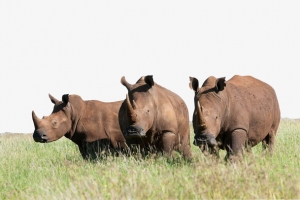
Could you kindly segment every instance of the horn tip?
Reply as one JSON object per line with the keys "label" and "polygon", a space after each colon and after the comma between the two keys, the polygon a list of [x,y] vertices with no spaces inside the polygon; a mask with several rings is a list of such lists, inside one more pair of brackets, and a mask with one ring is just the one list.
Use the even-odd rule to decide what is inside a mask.
{"label": "horn tip", "polygon": [[121,83],[124,83],[125,79],[125,76],[122,76],[121,79]]}

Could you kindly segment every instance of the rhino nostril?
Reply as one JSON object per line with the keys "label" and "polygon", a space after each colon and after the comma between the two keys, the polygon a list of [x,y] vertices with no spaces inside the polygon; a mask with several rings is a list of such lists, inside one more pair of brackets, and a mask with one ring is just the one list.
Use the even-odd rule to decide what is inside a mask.
{"label": "rhino nostril", "polygon": [[33,138],[35,142],[40,142],[44,143],[47,142],[48,138],[46,133],[43,133],[43,131],[37,130],[35,132],[34,130]]}

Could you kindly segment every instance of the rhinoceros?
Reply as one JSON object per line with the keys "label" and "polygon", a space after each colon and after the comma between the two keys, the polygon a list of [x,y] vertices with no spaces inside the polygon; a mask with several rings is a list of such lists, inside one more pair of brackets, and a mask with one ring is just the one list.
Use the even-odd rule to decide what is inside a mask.
{"label": "rhinoceros", "polygon": [[55,141],[64,136],[77,144],[81,154],[84,159],[90,158],[94,158],[102,153],[106,153],[111,150],[114,152],[127,149],[127,145],[119,124],[121,121],[119,117],[120,108],[124,101],[110,102],[107,103],[96,100],[91,100],[85,101],[78,95],[70,95],[66,94],[62,96],[62,101],[58,100],[49,94],[49,98],[54,105],[53,112],[48,116],[39,119],[32,110],[32,117],[35,129],[33,135],[34,142],[46,143]]}
{"label": "rhinoceros", "polygon": [[212,76],[208,77],[204,82],[201,88],[198,87],[199,83],[196,78],[190,76],[190,88],[195,91],[194,101],[193,126],[195,135],[194,138],[194,144],[198,146],[205,152],[216,153],[218,156],[219,148],[227,151],[225,159],[235,159],[243,154],[243,150],[251,151],[251,148],[261,142],[265,150],[268,147],[270,154],[273,151],[276,133],[280,122],[280,110],[278,100],[274,89],[266,83],[251,76],[242,76],[236,75],[226,82],[225,77],[220,78],[216,78]]}
{"label": "rhinoceros", "polygon": [[185,158],[191,158],[190,133],[188,109],[181,97],[167,89],[155,83],[152,76],[142,76],[134,85],[127,82],[124,76],[121,79],[121,83],[127,88],[128,92],[126,96],[127,119],[129,124],[124,133],[126,140],[130,138],[142,138],[144,144],[143,148],[149,148],[156,151],[161,152],[169,157],[173,157],[173,150],[177,150],[181,152]]}

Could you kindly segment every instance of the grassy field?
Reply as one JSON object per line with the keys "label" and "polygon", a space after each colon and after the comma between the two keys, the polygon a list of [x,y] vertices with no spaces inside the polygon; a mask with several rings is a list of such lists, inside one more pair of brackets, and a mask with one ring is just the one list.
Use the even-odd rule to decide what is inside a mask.
{"label": "grassy field", "polygon": [[[65,138],[49,144],[40,144],[33,141],[31,134],[0,134],[0,199],[136,199],[259,199],[300,199],[300,121],[283,119],[280,125],[276,140],[274,156],[264,155],[260,144],[253,149],[251,154],[246,154],[240,163],[233,164],[227,163],[222,159],[217,160],[203,155],[196,147],[192,145],[193,155],[193,162],[185,162],[178,154],[174,160],[169,160],[163,157],[151,157],[144,159],[136,157],[112,157],[94,162],[83,161],[77,148],[72,142]],[[221,155],[225,155],[224,150]]]}

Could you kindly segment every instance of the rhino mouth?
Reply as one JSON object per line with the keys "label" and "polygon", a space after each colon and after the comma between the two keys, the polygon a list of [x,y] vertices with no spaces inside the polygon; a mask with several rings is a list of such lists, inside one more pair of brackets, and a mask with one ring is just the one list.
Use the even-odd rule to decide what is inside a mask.
{"label": "rhino mouth", "polygon": [[34,138],[35,143],[36,142],[42,143],[46,143],[49,141],[47,139],[39,138]]}
{"label": "rhino mouth", "polygon": [[145,136],[145,135],[142,128],[133,126],[131,126],[127,128],[125,133],[124,136],[127,137],[141,137]]}
{"label": "rhino mouth", "polygon": [[43,143],[47,143],[48,142],[48,138],[46,134],[40,131],[34,131],[33,138],[35,142]]}
{"label": "rhino mouth", "polygon": [[217,146],[217,142],[216,140],[212,134],[196,134],[194,138],[194,140],[193,144],[196,146],[200,146],[204,145],[208,144],[207,145],[212,147]]}

